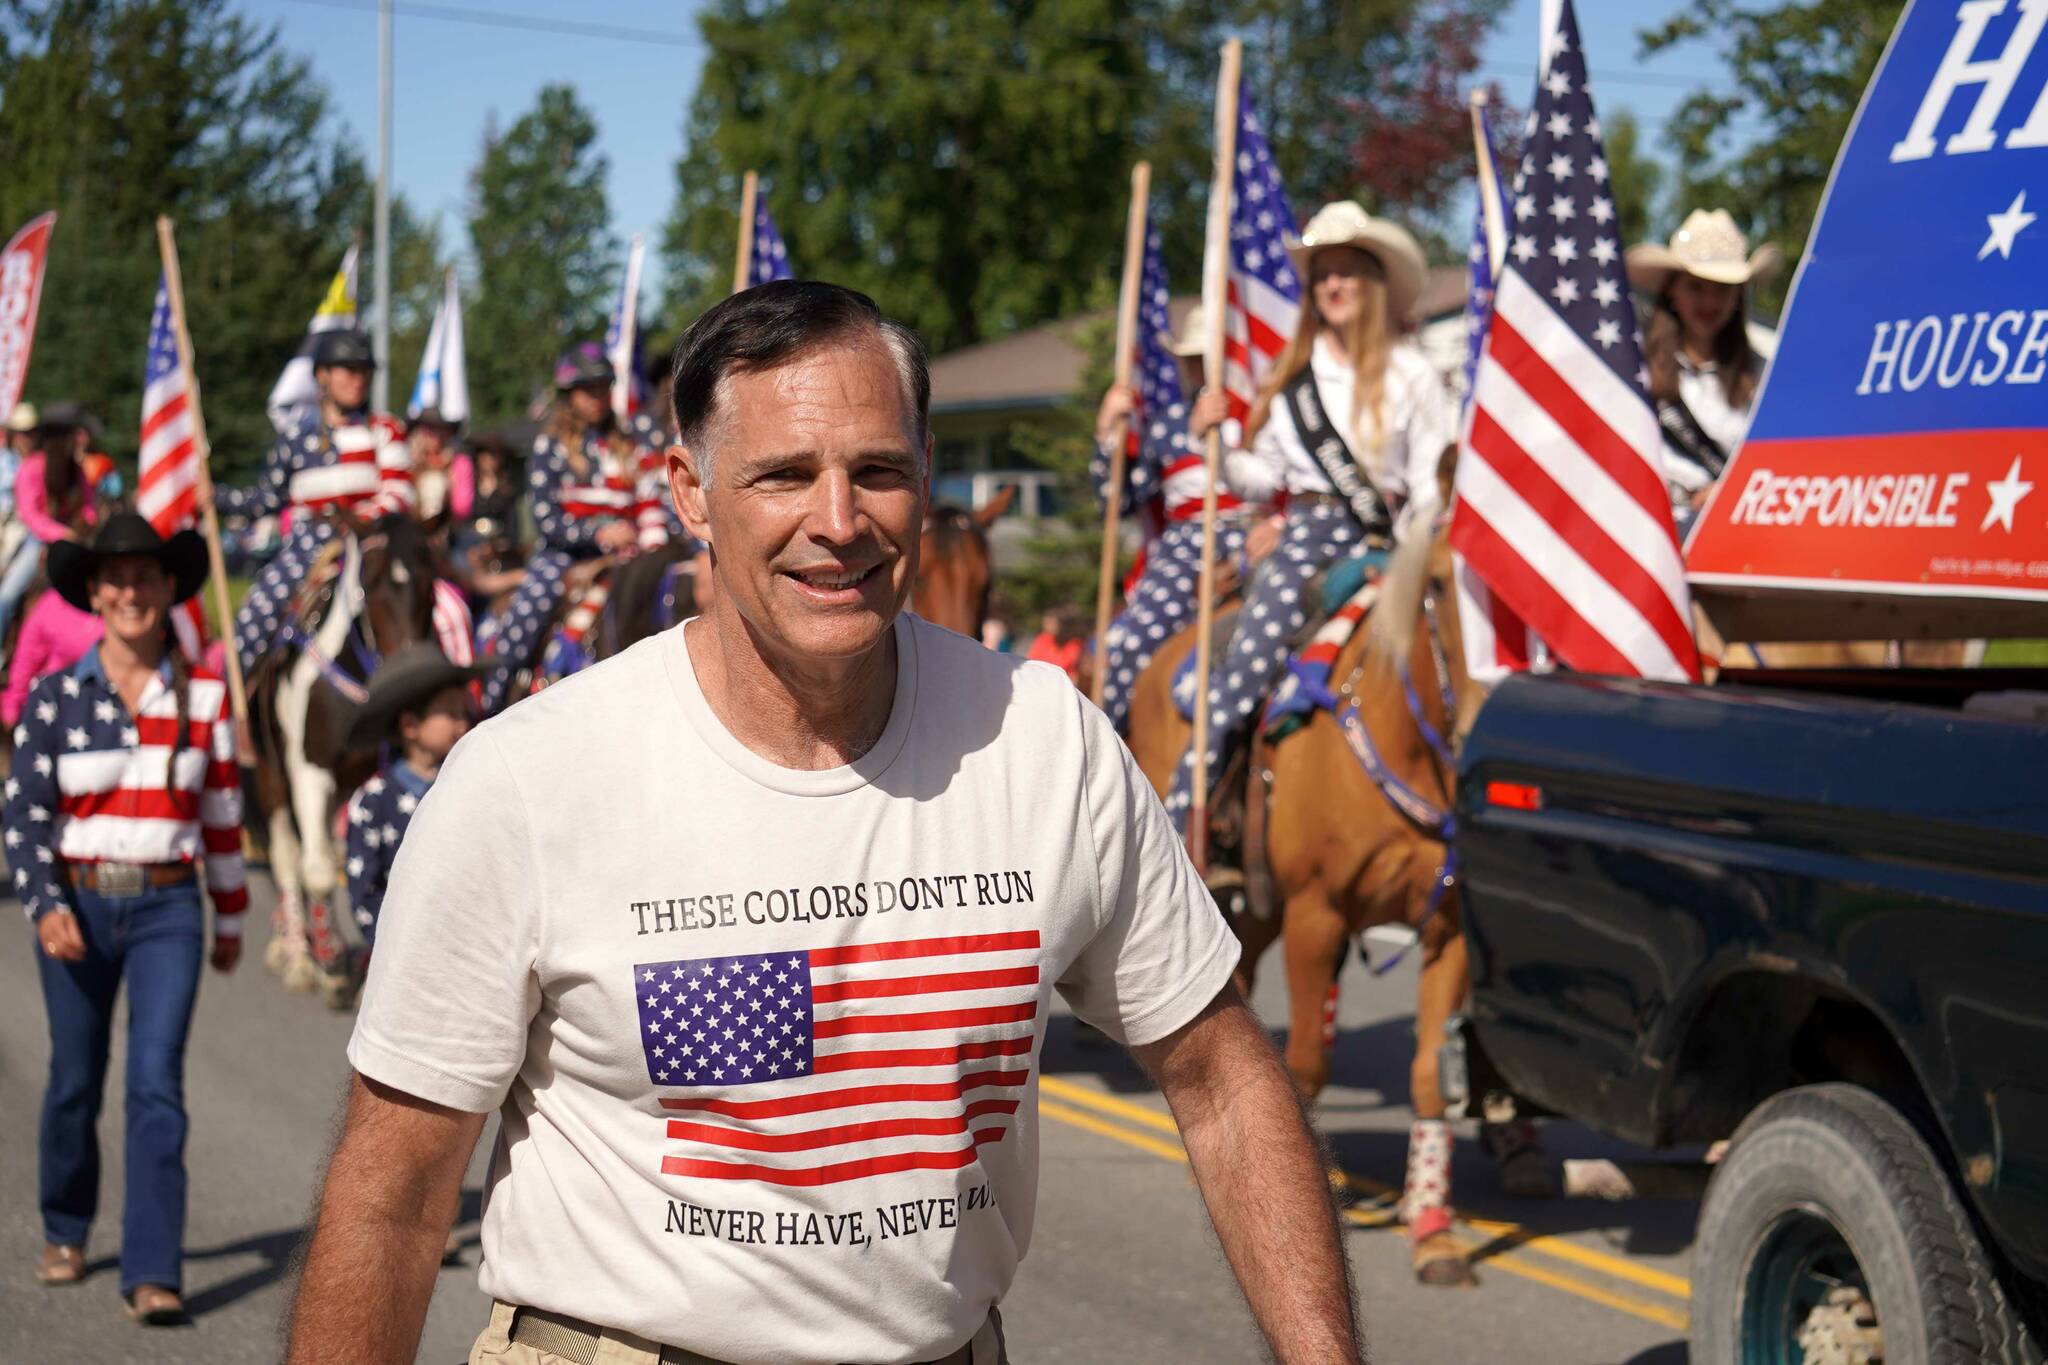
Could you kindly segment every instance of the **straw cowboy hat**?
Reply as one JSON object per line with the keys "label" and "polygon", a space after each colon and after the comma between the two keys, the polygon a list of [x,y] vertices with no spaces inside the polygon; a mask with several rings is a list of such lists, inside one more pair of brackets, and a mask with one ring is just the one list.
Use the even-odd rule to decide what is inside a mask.
{"label": "straw cowboy hat", "polygon": [[1178,334],[1160,333],[1160,341],[1166,352],[1180,358],[1201,358],[1205,355],[1207,343],[1206,313],[1199,303],[1189,309],[1182,322]]}
{"label": "straw cowboy hat", "polygon": [[136,555],[154,558],[174,580],[174,602],[183,602],[198,592],[210,574],[206,543],[196,531],[183,530],[166,539],[141,515],[126,511],[109,517],[90,545],[68,540],[53,541],[47,550],[47,575],[52,586],[67,603],[87,612],[94,611],[90,584],[104,559]]}
{"label": "straw cowboy hat", "polygon": [[37,410],[33,404],[24,401],[16,404],[7,421],[6,430],[11,433],[22,434],[33,432],[39,427],[40,421]]}
{"label": "straw cowboy hat", "polygon": [[1321,208],[1310,221],[1298,240],[1289,240],[1287,248],[1298,272],[1306,276],[1310,258],[1319,249],[1336,246],[1351,246],[1366,251],[1379,261],[1385,274],[1389,298],[1389,317],[1397,322],[1407,320],[1421,292],[1426,278],[1426,260],[1412,234],[1395,224],[1372,216],[1352,201],[1336,201]]}
{"label": "straw cowboy hat", "polygon": [[1626,253],[1627,272],[1633,286],[1649,295],[1661,294],[1675,273],[1682,272],[1710,282],[1739,286],[1774,276],[1783,266],[1783,254],[1768,242],[1749,254],[1746,239],[1727,210],[1693,210],[1667,244],[1645,243],[1630,247]]}
{"label": "straw cowboy hat", "polygon": [[366,698],[351,719],[346,744],[351,751],[374,748],[390,735],[392,725],[404,711],[421,709],[445,688],[466,685],[488,671],[484,666],[463,666],[452,663],[434,642],[416,642],[398,650],[377,669],[370,681]]}

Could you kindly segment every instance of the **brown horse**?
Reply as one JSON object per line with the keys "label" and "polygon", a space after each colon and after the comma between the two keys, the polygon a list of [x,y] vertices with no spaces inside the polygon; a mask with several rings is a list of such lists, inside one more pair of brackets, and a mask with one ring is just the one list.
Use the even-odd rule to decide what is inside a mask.
{"label": "brown horse", "polygon": [[[1290,1005],[1286,1063],[1305,1099],[1314,1099],[1328,1082],[1330,1041],[1325,1016],[1349,940],[1374,924],[1406,924],[1418,933],[1421,962],[1409,1099],[1417,1120],[1440,1120],[1446,1111],[1436,1071],[1447,1020],[1468,994],[1469,977],[1456,890],[1431,897],[1444,863],[1444,846],[1428,822],[1404,813],[1366,773],[1340,723],[1329,711],[1317,711],[1303,730],[1272,746],[1256,740],[1251,765],[1265,817],[1251,816],[1246,841],[1254,910],[1235,920],[1244,953],[1239,975],[1247,988],[1265,949],[1283,940]],[[1357,701],[1356,719],[1379,762],[1428,806],[1448,811],[1455,777],[1411,715],[1397,670],[1406,665],[1423,719],[1441,736],[1452,736],[1483,694],[1466,676],[1450,581],[1451,555],[1441,535],[1433,542],[1418,536],[1397,554],[1380,586],[1370,630],[1358,632],[1337,657],[1329,683],[1342,702]],[[1165,644],[1136,684],[1129,720],[1131,751],[1162,796],[1189,739],[1190,728],[1171,703],[1171,679],[1194,645],[1192,629]],[[1425,1225],[1418,1228],[1412,1255],[1417,1275],[1429,1284],[1469,1283],[1470,1269],[1445,1227]],[[1530,1150],[1537,1167],[1509,1165],[1509,1178],[1527,1190],[1541,1173],[1541,1157]],[[1278,908],[1261,914],[1258,891],[1269,877]]]}
{"label": "brown horse", "polygon": [[947,504],[932,504],[927,510],[921,533],[918,572],[913,586],[912,609],[925,620],[978,640],[987,612],[994,571],[987,531],[1008,508],[1017,492],[1011,484],[973,512]]}

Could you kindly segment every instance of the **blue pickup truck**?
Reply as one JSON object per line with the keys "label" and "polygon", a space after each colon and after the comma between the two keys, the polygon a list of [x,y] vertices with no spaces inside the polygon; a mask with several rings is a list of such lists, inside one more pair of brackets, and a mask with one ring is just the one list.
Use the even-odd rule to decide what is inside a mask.
{"label": "blue pickup truck", "polygon": [[1694,1250],[1693,1362],[2039,1362],[2048,1324],[2048,673],[2038,670],[1728,674],[1713,688],[1557,675],[1510,679],[1485,704],[1460,754],[1459,847],[1475,988],[1450,1058],[1476,1103],[1567,1116],[1647,1147],[1728,1142],[1707,1186]]}

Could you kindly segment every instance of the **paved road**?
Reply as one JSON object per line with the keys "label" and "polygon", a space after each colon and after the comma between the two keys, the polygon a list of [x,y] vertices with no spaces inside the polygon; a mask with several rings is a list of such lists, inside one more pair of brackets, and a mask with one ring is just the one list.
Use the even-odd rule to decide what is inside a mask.
{"label": "paved road", "polygon": [[[219,1365],[275,1361],[288,1258],[303,1226],[346,1073],[343,1051],[350,1023],[307,997],[287,995],[259,966],[265,915],[252,913],[252,960],[232,979],[207,978],[189,1064],[193,1190],[187,1271],[194,1326],[143,1333],[120,1317],[107,1216],[90,1252],[94,1274],[79,1288],[45,1291],[29,1274],[40,1237],[34,1207],[34,1127],[47,1048],[28,933],[10,930],[0,942],[0,1286],[0,1361],[197,1362]],[[1162,1104],[1120,1052],[1078,1045],[1069,1019],[1051,1022],[1042,1090],[1042,1178],[1037,1237],[1004,1312],[1015,1357],[1025,1365],[1077,1361],[1225,1364],[1262,1358],[1248,1319],[1203,1218]],[[1404,1242],[1372,1198],[1353,1210],[1347,1234],[1377,1359],[1392,1362],[1512,1361],[1678,1365],[1683,1362],[1684,1278],[1694,1210],[1685,1204],[1512,1203],[1499,1196],[1484,1158],[1462,1142],[1455,1173],[1466,1238],[1484,1249],[1477,1291],[1422,1290],[1410,1280]],[[1342,1165],[1364,1181],[1396,1182],[1403,1166],[1410,968],[1372,979],[1355,965],[1347,972],[1336,1079],[1319,1112]],[[472,1240],[465,1264],[443,1270],[420,1359],[450,1365],[463,1359],[482,1315]],[[119,1210],[119,1082],[101,1129],[111,1163],[104,1208]],[[1567,1127],[1547,1136],[1554,1156],[1607,1153],[1612,1145]],[[474,1238],[481,1162],[472,1167],[461,1228]],[[1278,981],[1262,982],[1257,1001],[1265,1018],[1281,1018]]]}

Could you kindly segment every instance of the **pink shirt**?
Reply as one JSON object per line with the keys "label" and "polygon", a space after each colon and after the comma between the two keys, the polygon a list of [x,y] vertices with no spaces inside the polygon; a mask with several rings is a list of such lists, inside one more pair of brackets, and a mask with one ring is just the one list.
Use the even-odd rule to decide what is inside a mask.
{"label": "pink shirt", "polygon": [[[46,460],[42,451],[23,458],[16,477],[14,492],[16,514],[35,538],[46,545],[67,537],[71,528],[52,517],[48,508],[44,477]],[[92,502],[89,487],[84,508],[84,519],[89,524],[96,524],[97,514]]]}
{"label": "pink shirt", "polygon": [[75,608],[53,589],[46,590],[37,598],[24,619],[10,666],[4,694],[0,694],[0,717],[10,729],[19,722],[28,694],[37,679],[70,667],[101,639],[104,625],[100,617]]}
{"label": "pink shirt", "polygon": [[468,454],[458,454],[450,461],[448,469],[450,481],[449,506],[453,519],[458,522],[465,521],[470,517],[474,502],[475,485],[474,462]]}

